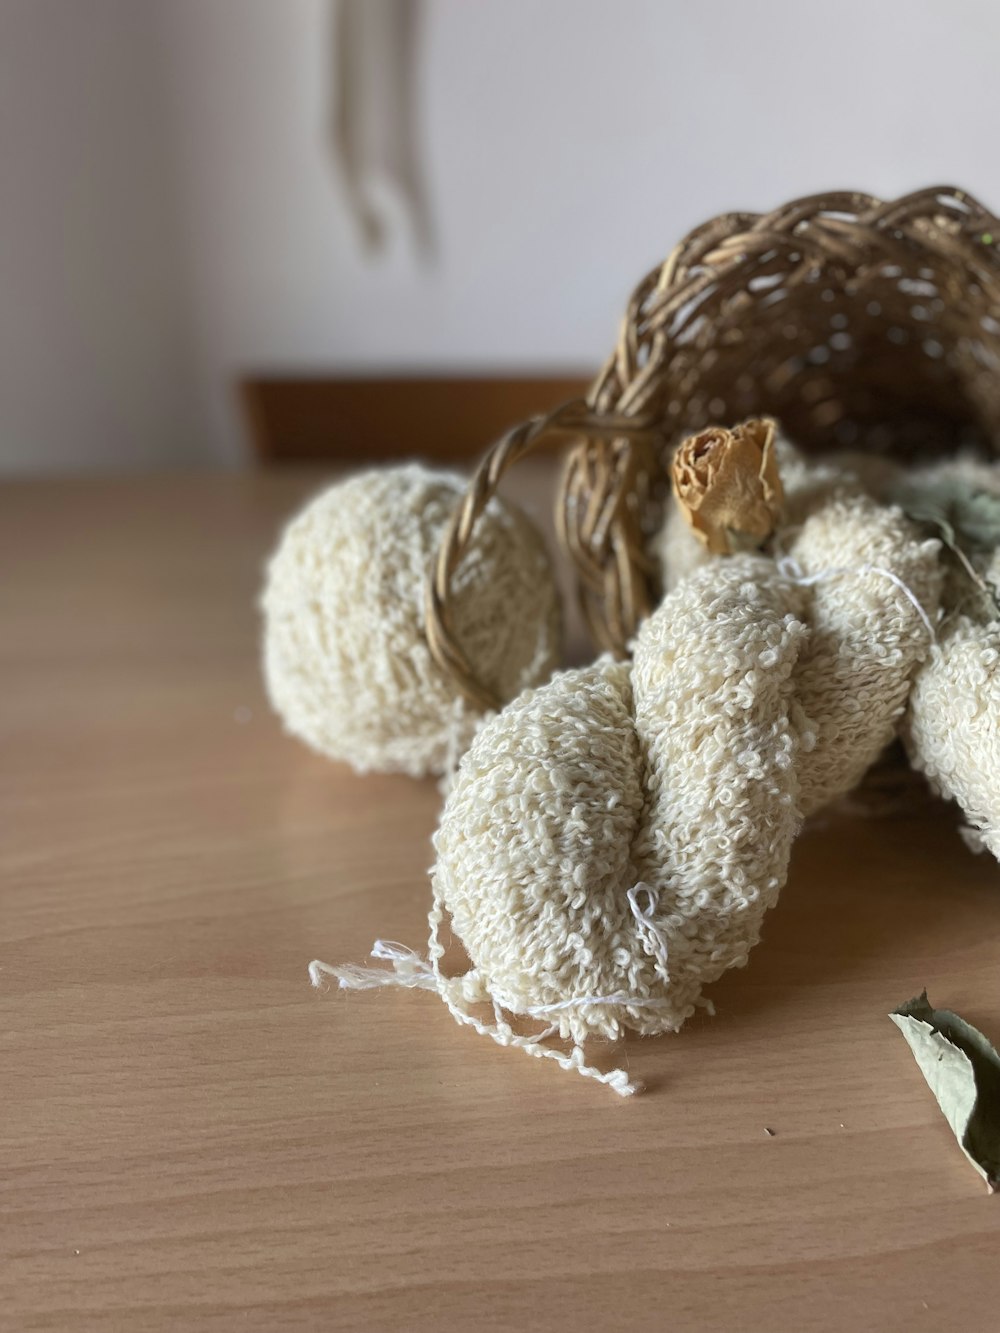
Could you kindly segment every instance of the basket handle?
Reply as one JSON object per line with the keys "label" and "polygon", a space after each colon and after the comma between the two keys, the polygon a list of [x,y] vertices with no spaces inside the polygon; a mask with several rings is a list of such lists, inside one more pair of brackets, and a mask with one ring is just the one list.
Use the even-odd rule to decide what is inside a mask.
{"label": "basket handle", "polygon": [[585,398],[570,399],[546,414],[536,415],[512,429],[490,448],[478,466],[464,496],[455,509],[425,584],[425,634],[434,662],[453,680],[467,700],[482,710],[498,709],[503,702],[477,677],[454,632],[449,604],[451,579],[471,541],[476,524],[508,469],[557,432],[606,441],[645,439],[651,434],[651,424],[637,418],[597,413]]}

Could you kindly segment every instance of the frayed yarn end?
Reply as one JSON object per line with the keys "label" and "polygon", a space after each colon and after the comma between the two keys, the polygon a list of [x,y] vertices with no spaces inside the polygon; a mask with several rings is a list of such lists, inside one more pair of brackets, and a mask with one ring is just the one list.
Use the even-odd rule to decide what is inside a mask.
{"label": "frayed yarn end", "polygon": [[471,1013],[465,1001],[452,994],[447,981],[433,964],[409,948],[393,941],[376,940],[371,951],[371,957],[391,963],[391,968],[370,968],[349,964],[334,966],[315,958],[308,966],[309,983],[315,988],[324,990],[326,977],[334,978],[342,990],[370,990],[389,986],[436,991],[459,1023],[470,1026],[481,1035],[489,1037],[499,1045],[515,1047],[532,1056],[554,1060],[564,1069],[606,1085],[624,1099],[644,1090],[644,1084],[631,1080],[624,1068],[603,1072],[586,1064],[583,1049],[577,1044],[568,1055],[544,1043],[556,1029],[550,1028],[532,1037],[517,1035],[500,1014],[500,1002],[494,998],[495,1024],[485,1023]]}
{"label": "frayed yarn end", "polygon": [[350,964],[334,966],[317,959],[309,963],[308,972],[312,986],[322,990],[326,976],[336,978],[340,989],[361,990],[376,989],[388,986],[434,990],[439,990],[438,980],[431,965],[412,950],[393,941],[375,940],[370,957],[392,963],[392,968],[368,968]]}

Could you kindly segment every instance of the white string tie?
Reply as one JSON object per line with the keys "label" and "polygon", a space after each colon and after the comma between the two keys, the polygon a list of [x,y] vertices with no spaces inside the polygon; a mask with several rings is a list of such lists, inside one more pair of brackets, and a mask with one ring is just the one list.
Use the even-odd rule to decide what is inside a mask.
{"label": "white string tie", "polygon": [[847,575],[862,575],[876,574],[886,578],[898,588],[913,606],[932,640],[936,638],[936,631],[926,611],[917,597],[901,577],[888,568],[867,563],[854,567],[831,567],[810,575],[805,575],[801,567],[793,557],[786,555],[779,558],[776,563],[778,571],[782,576],[801,587],[811,587],[831,577]]}
{"label": "white string tie", "polygon": [[552,1014],[587,1006],[619,1006],[640,1009],[654,1009],[666,1007],[669,1003],[669,999],[653,997],[636,997],[622,992],[603,995],[580,995],[556,1002],[545,1004],[526,1006],[522,1004],[514,997],[500,991],[494,992],[496,1001],[505,1009],[518,1015],[543,1018]]}
{"label": "white string tie", "polygon": [[[655,914],[659,907],[659,892],[645,882],[639,882],[627,891],[627,899],[638,929],[655,957],[667,981],[668,948],[666,940],[655,920]],[[640,895],[644,897],[644,906],[639,903]]]}

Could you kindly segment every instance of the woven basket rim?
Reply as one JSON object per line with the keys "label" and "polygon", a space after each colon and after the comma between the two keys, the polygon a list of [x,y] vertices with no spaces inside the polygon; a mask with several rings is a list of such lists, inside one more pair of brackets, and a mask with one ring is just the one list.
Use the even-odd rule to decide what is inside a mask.
{"label": "woven basket rim", "polygon": [[513,427],[484,455],[452,517],[426,581],[425,630],[432,657],[476,708],[491,709],[503,704],[487,684],[479,680],[454,632],[450,611],[450,583],[482,513],[507,471],[556,433],[572,438],[558,498],[555,524],[559,540],[575,567],[581,604],[596,647],[622,655],[654,598],[652,571],[646,547],[645,512],[666,479],[656,460],[679,434],[657,405],[657,395],[691,328],[709,305],[738,313],[747,292],[747,274],[756,268],[789,264],[787,287],[814,282],[822,273],[847,286],[856,273],[888,273],[920,258],[976,308],[1000,311],[1000,221],[968,191],[947,185],[927,187],[890,202],[861,191],[839,190],[796,198],[767,213],[726,212],[695,227],[637,285],[628,300],[615,347],[584,396]]}

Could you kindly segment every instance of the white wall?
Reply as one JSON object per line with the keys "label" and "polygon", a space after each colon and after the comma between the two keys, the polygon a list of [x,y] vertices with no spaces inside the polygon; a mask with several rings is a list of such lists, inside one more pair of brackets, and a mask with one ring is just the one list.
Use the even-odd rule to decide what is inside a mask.
{"label": "white wall", "polygon": [[139,466],[204,457],[210,447],[208,428],[201,419],[188,328],[190,312],[163,98],[160,94],[160,59],[149,5],[138,0],[0,0],[0,467],[4,470],[74,470],[105,466]]}
{"label": "white wall", "polygon": [[[794,0],[427,0],[421,53],[422,129],[439,255],[422,267],[403,244],[377,263],[362,255],[334,170],[327,135],[332,46],[327,0],[0,0],[0,8],[57,15],[114,14],[115,34],[59,54],[58,79],[83,82],[82,63],[101,61],[104,104],[66,107],[67,92],[29,79],[25,54],[1,57],[13,69],[19,126],[0,114],[0,143],[22,179],[38,177],[59,206],[65,195],[51,180],[69,169],[79,145],[63,131],[86,132],[101,189],[138,182],[138,195],[113,244],[89,237],[85,262],[66,262],[80,325],[89,327],[125,254],[129,275],[97,348],[54,328],[49,255],[64,233],[31,202],[17,202],[22,247],[14,276],[17,305],[27,310],[44,288],[32,333],[9,366],[15,316],[0,308],[0,456],[11,466],[10,438],[56,443],[71,416],[99,462],[115,437],[115,459],[171,458],[173,445],[198,444],[206,458],[236,460],[243,444],[229,385],[243,368],[482,367],[591,368],[607,354],[628,289],[690,225],[728,207],[768,208],[795,194],[846,184],[888,194],[951,179],[1000,208],[995,91],[1000,55],[1000,6],[993,0],[841,0],[835,8]],[[145,18],[152,11],[165,92],[164,118],[120,122],[146,107]],[[43,391],[41,360],[53,345],[73,393],[54,405]],[[198,392],[186,425],[173,423],[163,403],[191,389],[185,351],[194,358]],[[123,394],[132,416],[157,425],[143,433],[107,425]],[[171,232],[172,206],[180,210],[180,232]]]}

